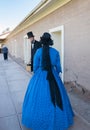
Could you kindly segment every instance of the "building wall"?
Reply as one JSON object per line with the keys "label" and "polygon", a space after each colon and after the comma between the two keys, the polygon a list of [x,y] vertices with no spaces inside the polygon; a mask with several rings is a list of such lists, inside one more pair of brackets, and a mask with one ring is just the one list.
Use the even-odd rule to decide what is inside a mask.
{"label": "building wall", "polygon": [[11,41],[12,41],[16,39],[18,44],[17,47],[17,56],[22,58],[23,60],[23,46],[24,40],[23,38],[26,33],[31,30],[33,31],[37,39],[39,40],[39,38],[42,34],[43,32],[48,31],[53,28],[63,25],[64,25],[64,29],[65,35],[64,39],[65,43],[64,54],[65,52],[64,59],[65,63],[64,65],[65,77],[65,81],[72,81],[77,83],[89,90],[90,90],[89,84],[90,86],[90,79],[89,81],[90,75],[90,56],[89,58],[90,52],[90,35],[89,37],[90,31],[90,0],[72,0],[72,1],[60,8],[55,11],[34,24],[28,28],[21,32],[11,39],[9,39],[8,44],[11,53]]}

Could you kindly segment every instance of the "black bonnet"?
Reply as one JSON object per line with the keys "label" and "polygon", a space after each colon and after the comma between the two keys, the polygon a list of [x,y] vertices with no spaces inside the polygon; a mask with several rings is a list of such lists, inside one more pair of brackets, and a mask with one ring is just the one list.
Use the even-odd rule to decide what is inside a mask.
{"label": "black bonnet", "polygon": [[43,36],[39,38],[41,38],[41,43],[44,45],[53,45],[53,40],[51,39],[51,35],[47,32],[46,32],[42,35]]}

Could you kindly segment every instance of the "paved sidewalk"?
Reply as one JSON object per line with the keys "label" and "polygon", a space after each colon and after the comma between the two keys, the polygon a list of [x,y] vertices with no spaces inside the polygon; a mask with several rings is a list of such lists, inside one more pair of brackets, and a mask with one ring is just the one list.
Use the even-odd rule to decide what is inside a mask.
{"label": "paved sidewalk", "polygon": [[[22,104],[24,96],[27,86],[28,83],[31,76],[31,75],[27,72],[19,65],[11,59],[9,57],[9,60],[4,62],[3,57],[0,53],[0,130],[29,130],[25,128],[24,128],[21,123],[21,112]],[[75,125],[68,130],[89,130],[90,128],[89,124],[85,123],[87,122],[82,119],[82,118],[77,115],[76,114],[75,121]]]}

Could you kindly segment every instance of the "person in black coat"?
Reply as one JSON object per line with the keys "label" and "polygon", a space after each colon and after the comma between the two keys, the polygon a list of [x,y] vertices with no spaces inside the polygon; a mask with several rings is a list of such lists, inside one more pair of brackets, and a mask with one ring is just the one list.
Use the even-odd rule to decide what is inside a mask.
{"label": "person in black coat", "polygon": [[8,49],[5,45],[2,49],[3,57],[4,55],[4,60],[8,60]]}
{"label": "person in black coat", "polygon": [[30,38],[31,46],[31,73],[33,70],[33,61],[35,53],[37,50],[38,49],[41,47],[42,47],[40,42],[35,40],[33,33],[34,32],[28,32],[27,34],[29,40]]}

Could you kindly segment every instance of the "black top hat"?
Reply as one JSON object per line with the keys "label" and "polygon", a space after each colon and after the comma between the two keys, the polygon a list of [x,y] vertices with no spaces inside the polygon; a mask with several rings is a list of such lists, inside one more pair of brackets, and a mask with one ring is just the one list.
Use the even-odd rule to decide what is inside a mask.
{"label": "black top hat", "polygon": [[28,38],[34,37],[32,30],[31,32],[28,32],[27,34]]}

